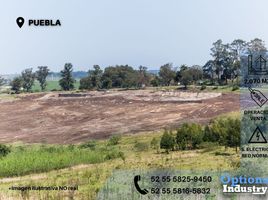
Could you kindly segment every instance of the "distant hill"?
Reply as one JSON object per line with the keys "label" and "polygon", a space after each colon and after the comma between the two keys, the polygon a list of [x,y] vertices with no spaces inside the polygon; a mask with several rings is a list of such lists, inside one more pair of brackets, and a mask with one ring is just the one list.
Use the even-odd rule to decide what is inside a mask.
{"label": "distant hill", "polygon": [[[88,72],[84,71],[74,71],[72,74],[75,79],[80,79],[85,77],[88,76]],[[47,78],[49,80],[59,80],[60,78],[60,72],[50,72]],[[20,75],[21,74],[8,74],[6,75],[0,75],[4,78],[10,81],[11,80],[12,80],[16,77]],[[148,70],[148,74],[149,73],[157,75],[159,72],[159,70]]]}
{"label": "distant hill", "polygon": [[153,74],[158,75],[159,71],[160,70],[148,70],[149,73]]}
{"label": "distant hill", "polygon": [[[82,71],[74,71],[72,74],[75,79],[80,79],[86,77],[88,74],[88,72]],[[56,80],[60,79],[60,72],[50,72],[47,78],[49,80]]]}
{"label": "distant hill", "polygon": [[1,77],[5,79],[7,83],[8,83],[16,77],[20,75],[18,74],[6,74],[4,75],[0,75]]}
{"label": "distant hill", "polygon": [[[88,76],[88,72],[84,71],[74,71],[72,74],[75,79],[80,79]],[[48,80],[55,80],[60,79],[60,72],[51,72],[49,76],[48,75]],[[148,74],[149,73],[157,75],[159,72],[159,70],[148,70]]]}

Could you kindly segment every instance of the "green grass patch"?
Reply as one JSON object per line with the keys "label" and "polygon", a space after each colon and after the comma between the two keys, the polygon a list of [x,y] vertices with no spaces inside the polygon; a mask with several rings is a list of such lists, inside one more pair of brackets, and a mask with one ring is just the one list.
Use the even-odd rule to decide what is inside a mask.
{"label": "green grass patch", "polygon": [[203,85],[203,87],[199,85],[189,85],[186,90],[183,88],[185,87],[181,85],[179,86],[171,86],[153,87],[147,87],[147,89],[160,90],[167,90],[165,91],[173,90],[177,90],[192,92],[212,92],[229,93],[234,93],[239,94],[240,92],[239,88],[235,87],[235,91],[233,85],[225,85],[221,86],[217,85],[207,85],[204,87]]}
{"label": "green grass patch", "polygon": [[[154,137],[159,141],[163,133],[159,131],[147,133],[123,136],[120,140],[117,145],[107,145],[109,140],[89,141],[79,145],[64,146],[48,145],[31,145],[19,144],[13,145],[11,153],[0,161],[0,176],[2,177],[28,174],[32,174],[17,179],[0,182],[0,194],[3,194],[2,198],[7,199],[16,199],[24,195],[28,195],[35,199],[65,199],[67,196],[70,199],[96,199],[97,194],[104,184],[108,177],[112,175],[113,170],[121,170],[154,169],[164,168],[186,170],[204,170],[217,171],[232,170],[236,168],[240,161],[239,152],[236,152],[234,148],[225,148],[216,144],[209,143],[203,144],[202,149],[181,151],[172,151],[168,154],[162,152],[149,146]],[[56,185],[79,185],[79,190],[74,193],[67,191],[45,191],[35,192],[27,191],[25,194],[19,191],[13,191],[6,189],[12,185],[30,186],[35,185],[41,186]],[[78,167],[63,169],[62,168],[79,164],[84,164]],[[47,172],[40,174],[33,175],[32,173]],[[89,163],[91,165],[83,165]]]}
{"label": "green grass patch", "polygon": [[216,117],[216,120],[223,119],[231,118],[232,119],[240,119],[241,115],[240,111],[235,111],[231,112],[219,115],[220,116]]}
{"label": "green grass patch", "polygon": [[78,146],[71,145],[69,146],[63,146],[41,145],[34,145],[30,146],[15,146],[11,147],[11,153],[5,157],[1,158],[0,163],[0,177],[20,176],[25,174],[45,172],[49,171],[68,167],[80,164],[92,164],[104,162],[104,161],[116,158],[120,156],[119,151],[115,148],[108,147],[94,150],[87,148],[81,148]]}
{"label": "green grass patch", "polygon": [[[47,86],[45,91],[61,90],[61,88],[59,84],[59,81],[47,81]],[[32,90],[33,92],[37,92],[41,91],[41,88],[38,81],[35,81],[33,88],[32,86]],[[79,80],[76,80],[75,85],[74,83],[75,89],[78,89],[80,85],[80,84]]]}
{"label": "green grass patch", "polygon": [[[0,193],[3,199],[16,199],[22,196],[22,192],[7,190],[12,185],[20,185],[24,186],[33,185],[47,186],[52,185],[79,185],[79,190],[74,193],[67,191],[50,191],[30,192],[26,194],[31,196],[34,199],[64,199],[68,197],[70,199],[96,199],[97,194],[104,184],[108,177],[112,175],[113,170],[162,169],[196,170],[215,171],[222,171],[233,170],[239,167],[240,159],[240,154],[233,148],[226,148],[215,143],[202,143],[199,150],[170,151],[168,155],[161,149],[153,148],[151,144],[153,139],[159,142],[164,131],[158,131],[156,132],[124,135],[117,141],[113,145],[109,144],[109,140],[88,141],[82,144],[76,145],[42,145],[38,144],[27,145],[19,143],[12,145],[11,153],[0,160],[0,177],[15,176],[30,174],[26,176],[5,181],[0,182]],[[238,117],[239,112],[233,112],[220,117]],[[80,165],[72,168],[61,169],[76,165]],[[47,172],[40,174],[33,175],[32,173]]]}

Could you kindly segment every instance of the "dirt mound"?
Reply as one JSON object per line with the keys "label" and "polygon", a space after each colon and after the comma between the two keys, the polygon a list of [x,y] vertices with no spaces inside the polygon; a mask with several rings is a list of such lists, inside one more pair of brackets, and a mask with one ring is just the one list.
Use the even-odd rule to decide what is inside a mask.
{"label": "dirt mound", "polygon": [[128,100],[147,101],[157,101],[166,102],[171,101],[182,102],[186,101],[187,102],[193,102],[200,101],[204,100],[221,96],[223,94],[219,93],[195,92],[196,93],[190,92],[185,92],[173,91],[169,92],[165,91],[160,91],[140,90],[135,90],[131,91],[104,91],[98,92],[100,91],[94,91],[86,93],[60,93],[57,95],[53,94],[53,95],[49,94],[45,95],[46,96],[39,99],[60,98],[80,98],[85,97],[83,98],[100,97],[113,97],[115,96],[122,97]]}
{"label": "dirt mound", "polygon": [[81,142],[92,139],[106,138],[113,134],[120,133],[133,133],[158,130],[167,127],[177,127],[184,122],[197,122],[204,123],[218,115],[224,113],[237,110],[239,109],[239,96],[234,94],[204,93],[170,92],[137,90],[138,91],[115,91],[89,92],[90,95],[79,97],[61,97],[56,93],[50,93],[34,95],[27,95],[18,100],[11,102],[4,102],[0,103],[0,142],[7,142],[22,141],[26,142],[71,143]]}

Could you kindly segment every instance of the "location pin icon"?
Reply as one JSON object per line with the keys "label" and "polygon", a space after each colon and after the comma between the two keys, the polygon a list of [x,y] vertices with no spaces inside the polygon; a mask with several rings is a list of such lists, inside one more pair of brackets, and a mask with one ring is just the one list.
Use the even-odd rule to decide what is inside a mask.
{"label": "location pin icon", "polygon": [[23,26],[24,22],[24,18],[22,17],[18,17],[16,21],[18,26],[21,28]]}

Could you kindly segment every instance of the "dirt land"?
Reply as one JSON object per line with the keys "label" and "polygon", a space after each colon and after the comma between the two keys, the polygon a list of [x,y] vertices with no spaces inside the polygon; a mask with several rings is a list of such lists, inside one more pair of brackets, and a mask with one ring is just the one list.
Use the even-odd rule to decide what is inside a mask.
{"label": "dirt land", "polygon": [[12,142],[21,141],[31,143],[77,143],[93,139],[97,139],[106,138],[113,134],[135,133],[147,131],[156,131],[168,127],[177,127],[184,122],[196,122],[205,123],[220,114],[238,110],[239,108],[239,95],[231,93],[222,94],[218,93],[193,93],[181,92],[141,91],[128,91],[90,92],[78,97],[65,96],[60,96],[56,93],[34,94],[20,96],[18,100],[12,101],[4,101],[0,102],[0,142]]}

